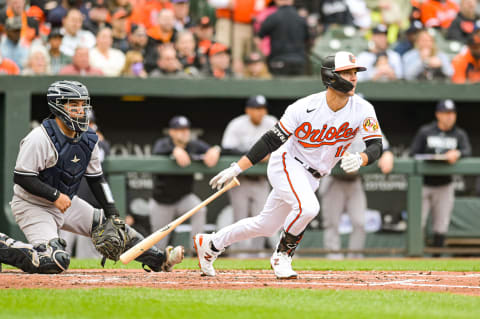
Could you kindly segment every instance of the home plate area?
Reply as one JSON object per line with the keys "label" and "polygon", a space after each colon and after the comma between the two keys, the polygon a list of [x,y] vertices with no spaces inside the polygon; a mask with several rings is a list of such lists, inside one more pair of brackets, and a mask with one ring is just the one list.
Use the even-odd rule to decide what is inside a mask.
{"label": "home plate area", "polygon": [[221,289],[272,288],[329,289],[354,289],[358,290],[389,289],[419,291],[446,292],[480,296],[480,274],[465,272],[432,272],[368,271],[300,271],[298,280],[277,280],[271,270],[217,270],[217,277],[201,277],[199,270],[175,270],[170,273],[150,273],[135,269],[124,270],[116,269],[98,269],[84,270],[74,269],[62,274],[52,275],[27,274],[17,270],[4,270],[0,275],[0,289],[15,288],[58,288],[65,289],[69,288],[120,287],[147,287],[167,289]]}

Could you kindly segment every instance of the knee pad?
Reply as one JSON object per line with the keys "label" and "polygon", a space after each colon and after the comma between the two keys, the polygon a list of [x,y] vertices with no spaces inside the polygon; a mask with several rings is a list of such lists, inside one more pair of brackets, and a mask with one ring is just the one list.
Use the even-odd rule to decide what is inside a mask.
{"label": "knee pad", "polygon": [[35,246],[11,239],[11,238],[0,236],[0,262],[11,265],[29,273],[39,273],[50,274],[59,273],[68,269],[70,258],[69,254],[65,250],[66,244],[64,240],[59,238],[52,239],[49,243]]}
{"label": "knee pad", "polygon": [[38,273],[49,274],[53,274],[62,272],[67,270],[69,266],[70,260],[70,255],[65,251],[66,245],[65,240],[59,238],[55,238],[51,240],[46,246],[44,245],[37,246],[38,251],[40,263],[38,267]]}
{"label": "knee pad", "polygon": [[[166,262],[166,258],[165,254],[158,249],[154,246],[149,249],[136,258],[135,260],[142,263],[142,268],[147,272],[151,271],[158,272],[162,270],[162,265]],[[126,251],[144,239],[144,237],[134,229],[128,225],[125,225],[127,236]],[[145,267],[148,266],[148,268]]]}

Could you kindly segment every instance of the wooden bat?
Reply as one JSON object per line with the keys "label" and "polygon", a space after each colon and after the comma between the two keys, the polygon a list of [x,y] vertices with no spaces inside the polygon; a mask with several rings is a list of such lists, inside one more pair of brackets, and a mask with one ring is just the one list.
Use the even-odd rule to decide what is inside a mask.
{"label": "wooden bat", "polygon": [[221,189],[213,194],[202,202],[178,218],[168,224],[162,228],[156,231],[128,250],[123,253],[120,257],[120,259],[123,264],[127,264],[139,256],[144,252],[149,249],[162,239],[179,225],[183,223],[201,209],[217,198],[225,192],[234,187],[235,187],[241,184],[236,177],[231,182],[226,185]]}

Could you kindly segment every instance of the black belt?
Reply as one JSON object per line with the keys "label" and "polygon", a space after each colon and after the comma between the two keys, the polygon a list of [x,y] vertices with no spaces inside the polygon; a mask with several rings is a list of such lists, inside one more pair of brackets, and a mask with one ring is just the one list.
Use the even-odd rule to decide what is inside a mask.
{"label": "black belt", "polygon": [[319,179],[323,176],[318,171],[310,167],[302,161],[296,157],[294,157],[305,169],[312,174],[315,178]]}

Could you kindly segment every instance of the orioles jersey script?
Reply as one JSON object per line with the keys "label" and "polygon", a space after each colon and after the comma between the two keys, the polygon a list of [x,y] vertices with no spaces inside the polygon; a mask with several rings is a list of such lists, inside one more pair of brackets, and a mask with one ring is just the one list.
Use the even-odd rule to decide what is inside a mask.
{"label": "orioles jersey script", "polygon": [[291,156],[297,158],[307,165],[321,173],[322,176],[328,174],[349,147],[358,134],[365,141],[382,137],[382,135],[373,106],[367,101],[357,95],[350,97],[346,105],[341,109],[335,112],[328,107],[326,100],[326,91],[300,99],[289,106],[279,122],[279,127],[290,137],[277,152],[286,152]]}

